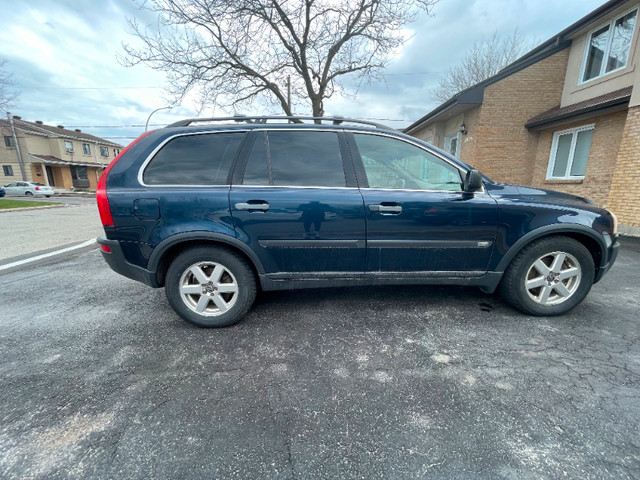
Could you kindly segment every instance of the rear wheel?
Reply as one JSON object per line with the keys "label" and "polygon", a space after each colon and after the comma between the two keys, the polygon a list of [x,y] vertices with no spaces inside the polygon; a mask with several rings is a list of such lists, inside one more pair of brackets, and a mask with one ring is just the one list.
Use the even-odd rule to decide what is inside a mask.
{"label": "rear wheel", "polygon": [[256,282],[252,271],[242,257],[227,249],[212,247],[196,247],[185,251],[176,257],[168,269],[165,284],[165,291],[169,302],[176,313],[188,322],[201,327],[222,327],[236,324],[248,310],[254,301],[256,293]]}
{"label": "rear wheel", "polygon": [[29,191],[26,191],[25,194],[25,196],[33,196],[33,193]]}
{"label": "rear wheel", "polygon": [[515,258],[507,269],[500,285],[500,293],[507,302],[523,312],[535,315],[560,315],[569,311],[581,302],[591,289],[595,274],[595,268],[593,258],[585,246],[572,238],[555,236],[541,239],[525,247]]}

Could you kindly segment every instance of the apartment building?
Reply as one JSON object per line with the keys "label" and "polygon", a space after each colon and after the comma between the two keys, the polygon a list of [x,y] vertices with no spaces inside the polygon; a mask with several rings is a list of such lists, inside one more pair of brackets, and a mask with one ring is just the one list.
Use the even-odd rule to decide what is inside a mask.
{"label": "apartment building", "polygon": [[47,125],[40,121],[28,122],[17,115],[7,119],[0,119],[0,136],[4,139],[0,146],[0,186],[16,181],[33,181],[61,189],[79,189],[96,190],[98,179],[104,169],[123,147],[120,145],[95,136],[84,133],[79,129],[73,130],[65,129],[63,125],[53,126]]}

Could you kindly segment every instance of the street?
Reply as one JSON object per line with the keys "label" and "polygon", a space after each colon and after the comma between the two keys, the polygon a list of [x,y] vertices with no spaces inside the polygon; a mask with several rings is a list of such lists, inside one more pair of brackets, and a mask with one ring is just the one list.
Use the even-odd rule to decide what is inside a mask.
{"label": "street", "polygon": [[38,252],[92,239],[103,233],[102,227],[94,195],[90,196],[73,196],[47,198],[7,197],[31,202],[36,206],[42,202],[59,202],[62,206],[53,208],[17,211],[0,211],[0,228],[2,232],[0,236],[0,265],[3,260],[24,255],[32,255]]}
{"label": "street", "polygon": [[61,259],[57,264],[30,267],[0,276],[2,303],[0,343],[0,478],[283,478],[515,478],[640,478],[640,343],[638,277],[640,266],[640,241],[626,239],[615,267],[571,314],[555,318],[528,317],[511,309],[497,296],[487,296],[475,289],[451,287],[384,287],[261,293],[243,323],[228,329],[206,330],[190,326],[171,312],[162,289],[154,290],[111,272],[96,249]]}

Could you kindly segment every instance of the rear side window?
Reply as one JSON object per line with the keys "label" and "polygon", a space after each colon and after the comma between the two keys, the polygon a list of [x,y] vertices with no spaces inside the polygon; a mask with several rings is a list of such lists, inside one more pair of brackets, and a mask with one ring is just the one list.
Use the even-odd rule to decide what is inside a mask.
{"label": "rear side window", "polygon": [[243,184],[248,185],[304,186],[345,187],[346,183],[337,132],[301,131],[271,131],[265,136],[261,134],[257,137],[245,169]]}
{"label": "rear side window", "polygon": [[143,182],[148,185],[226,185],[230,167],[243,138],[245,132],[231,132],[180,136],[168,142],[152,159],[143,173]]}

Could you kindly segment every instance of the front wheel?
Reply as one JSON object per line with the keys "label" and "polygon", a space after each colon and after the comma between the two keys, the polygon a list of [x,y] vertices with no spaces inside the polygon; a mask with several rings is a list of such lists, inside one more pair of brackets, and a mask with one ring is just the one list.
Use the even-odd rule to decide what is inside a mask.
{"label": "front wheel", "polygon": [[169,302],[175,312],[188,322],[201,327],[225,327],[237,323],[252,305],[256,294],[256,282],[252,271],[242,257],[227,249],[214,247],[196,247],[184,251],[174,259],[168,269],[165,284],[165,291]]}
{"label": "front wheel", "polygon": [[33,196],[33,193],[29,191],[26,191],[25,194],[25,196]]}
{"label": "front wheel", "polygon": [[562,236],[554,236],[538,240],[525,247],[515,258],[507,269],[500,285],[500,293],[507,302],[516,308],[528,314],[543,316],[551,316],[564,314],[580,303],[590,291],[595,275],[595,268],[593,258],[586,247],[574,239]]}

